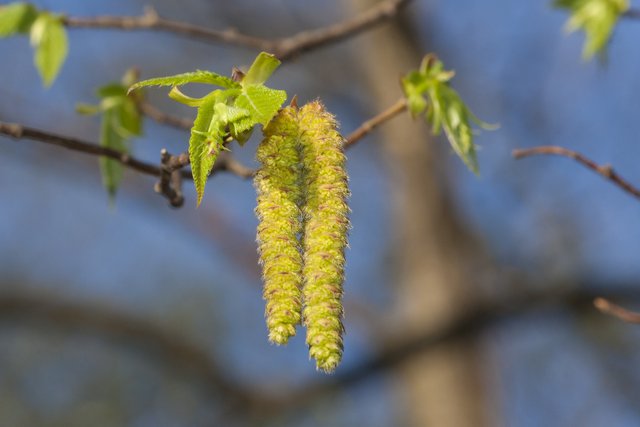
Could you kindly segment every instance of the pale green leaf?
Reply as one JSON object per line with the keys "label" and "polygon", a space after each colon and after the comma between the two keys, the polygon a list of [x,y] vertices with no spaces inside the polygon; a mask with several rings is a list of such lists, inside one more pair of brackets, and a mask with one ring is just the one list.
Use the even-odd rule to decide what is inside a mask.
{"label": "pale green leaf", "polygon": [[202,102],[204,98],[195,98],[188,96],[181,92],[177,86],[174,86],[169,93],[168,96],[175,101],[192,107],[198,107]]}
{"label": "pale green leaf", "polygon": [[261,85],[252,85],[243,88],[242,92],[237,98],[234,105],[239,108],[249,111],[252,119],[257,123],[265,125],[272,119],[286,99],[286,91],[271,89]]}
{"label": "pale green leaf", "polygon": [[142,118],[135,102],[131,99],[125,97],[119,109],[119,119],[123,128],[133,136],[140,136],[142,133]]}
{"label": "pale green leaf", "polygon": [[[118,130],[118,118],[116,110],[108,110],[103,113],[101,126],[100,145],[123,153],[128,153],[128,145]],[[108,193],[111,200],[114,198],[122,178],[122,165],[115,160],[105,157],[100,157],[100,165],[103,184]]]}
{"label": "pale green leaf", "polygon": [[242,85],[261,85],[268,79],[281,63],[274,55],[265,52],[261,52],[256,58],[242,80]]}
{"label": "pale green leaf", "polygon": [[51,15],[45,12],[40,13],[31,27],[31,42],[35,49],[35,63],[44,84],[47,87],[51,85],[60,71],[68,52],[68,43],[66,33],[60,17]]}
{"label": "pale green leaf", "polygon": [[198,109],[197,115],[192,128],[189,143],[189,154],[193,178],[197,194],[197,206],[201,203],[208,177],[212,169],[218,154],[222,146],[222,142],[223,124],[215,119],[215,106],[220,100],[220,91],[215,91],[204,98]]}
{"label": "pale green leaf", "polygon": [[96,93],[99,98],[114,97],[125,97],[127,94],[127,88],[123,85],[119,83],[111,83],[106,85],[99,88]]}
{"label": "pale green leaf", "polygon": [[35,8],[30,4],[21,2],[17,2],[6,5],[0,7],[0,38],[7,37],[19,33],[27,33],[36,18],[37,13]]}
{"label": "pale green leaf", "polygon": [[449,86],[449,82],[454,75],[452,71],[445,70],[442,62],[432,55],[427,55],[420,66],[419,70],[410,72],[401,81],[410,111],[414,117],[426,110],[425,117],[435,135],[439,134],[443,129],[451,146],[456,153],[473,172],[477,173],[478,169],[475,145],[473,141],[473,133],[471,122],[478,124],[481,128],[489,129],[494,127],[478,119],[466,106],[456,91]]}
{"label": "pale green leaf", "polygon": [[603,53],[613,33],[613,31],[621,15],[625,13],[630,7],[629,0],[557,0],[553,3],[556,7],[563,8],[570,10],[571,15],[565,26],[567,31],[571,32],[579,30],[584,30],[586,39],[582,54],[584,59],[589,59],[595,55]]}
{"label": "pale green leaf", "polygon": [[190,83],[197,83],[210,84],[226,88],[236,88],[241,87],[239,83],[233,81],[231,78],[207,71],[198,70],[196,71],[171,76],[155,78],[141,81],[134,84],[129,88],[129,92],[142,87],[153,86],[178,86]]}

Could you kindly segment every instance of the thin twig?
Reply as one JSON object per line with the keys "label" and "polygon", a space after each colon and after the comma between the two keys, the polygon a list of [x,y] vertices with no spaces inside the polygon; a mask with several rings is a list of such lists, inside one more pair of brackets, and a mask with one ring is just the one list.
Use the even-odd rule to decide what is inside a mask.
{"label": "thin twig", "polygon": [[137,104],[140,112],[146,116],[159,123],[181,129],[190,130],[193,124],[193,120],[174,116],[163,112],[148,102],[141,102]]}
{"label": "thin twig", "polygon": [[621,320],[628,323],[636,324],[640,324],[640,313],[629,310],[617,305],[602,297],[597,297],[593,302],[594,306],[603,313],[616,317]]}
{"label": "thin twig", "polygon": [[[142,161],[132,156],[113,149],[102,147],[90,142],[71,137],[59,135],[20,125],[20,124],[0,122],[0,134],[4,135],[17,139],[26,139],[45,143],[88,154],[107,157],[115,160],[119,162],[124,166],[148,175],[160,177],[162,172],[160,166]],[[245,179],[252,177],[252,170],[242,165],[227,153],[223,153],[215,164],[210,176],[218,172],[223,171],[229,172]],[[192,179],[191,171],[181,170],[181,177],[185,179]],[[183,167],[189,164],[188,162],[180,166]]]}
{"label": "thin twig", "polygon": [[64,25],[73,28],[92,28],[134,30],[158,30],[200,39],[212,42],[218,42],[260,50],[268,50],[272,45],[271,41],[241,34],[232,29],[226,30],[213,30],[208,28],[190,24],[161,18],[153,8],[147,6],[143,15],[138,17],[124,16],[103,16],[87,18],[64,16],[63,21]]}
{"label": "thin twig", "polygon": [[73,28],[106,28],[126,30],[158,30],[201,39],[211,42],[217,42],[271,52],[282,60],[290,59],[298,55],[326,45],[338,42],[344,39],[355,35],[378,24],[395,17],[401,8],[412,0],[386,0],[359,15],[345,21],[314,30],[302,31],[289,37],[277,39],[267,39],[244,35],[233,29],[225,30],[214,30],[204,27],[162,18],[151,8],[146,8],[144,14],[138,17],[124,16],[103,16],[86,18],[65,16],[62,22],[67,26]]}
{"label": "thin twig", "polygon": [[164,147],[161,151],[161,170],[160,179],[154,187],[154,190],[165,197],[169,202],[170,206],[178,208],[184,205],[184,199],[182,189],[182,178],[180,170],[189,163],[189,158],[187,153],[183,153],[177,156],[171,155]]}
{"label": "thin twig", "polygon": [[407,5],[412,0],[387,0],[379,3],[370,9],[346,21],[315,30],[304,31],[289,37],[283,39],[277,40],[274,44],[272,52],[283,61],[317,48],[330,44],[338,42],[346,38],[354,36],[380,23],[393,18],[397,15],[401,8]]}
{"label": "thin twig", "polygon": [[63,136],[27,127],[17,124],[0,122],[0,133],[16,139],[26,139],[38,141],[72,150],[89,154],[107,157],[117,161],[123,165],[142,173],[155,176],[160,176],[160,169],[158,166],[141,161],[125,153],[119,151],[94,144],[71,137]]}
{"label": "thin twig", "polygon": [[579,153],[559,146],[540,146],[527,149],[517,149],[512,152],[513,157],[517,159],[538,155],[555,155],[567,157],[575,160],[587,168],[592,170],[633,196],[640,199],[640,190],[618,175],[610,165],[598,165],[598,164]]}
{"label": "thin twig", "polygon": [[366,121],[361,125],[357,129],[347,136],[345,144],[345,150],[356,144],[361,139],[375,129],[375,128],[405,111],[407,107],[406,99],[402,98],[384,111],[378,114],[372,118]]}

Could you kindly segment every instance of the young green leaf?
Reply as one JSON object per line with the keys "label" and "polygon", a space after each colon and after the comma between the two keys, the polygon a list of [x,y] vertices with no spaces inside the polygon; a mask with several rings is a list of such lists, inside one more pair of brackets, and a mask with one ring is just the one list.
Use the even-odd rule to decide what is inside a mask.
{"label": "young green leaf", "polygon": [[257,123],[265,125],[270,121],[285,101],[287,96],[285,91],[281,90],[274,90],[262,85],[250,85],[243,88],[242,92],[235,101],[235,106],[249,111],[252,119]]}
{"label": "young green leaf", "polygon": [[[128,153],[129,149],[126,139],[122,136],[118,130],[118,115],[116,109],[110,109],[103,112],[102,118],[100,140],[100,146],[116,150],[124,153]],[[114,159],[104,157],[100,157],[100,167],[102,175],[103,184],[107,191],[112,202],[122,179],[122,165]]]}
{"label": "young green leaf", "polygon": [[6,5],[0,7],[0,38],[7,37],[19,33],[27,33],[36,18],[37,13],[35,8],[30,4],[21,2],[17,2]]}
{"label": "young green leaf", "polygon": [[168,95],[171,99],[182,104],[193,107],[198,107],[202,102],[204,98],[195,98],[188,96],[181,92],[177,86],[173,86]]}
{"label": "young green leaf", "polygon": [[[131,83],[130,71],[126,73],[121,83],[113,83],[100,87],[97,91],[97,96],[102,99],[98,106],[83,104],[76,105],[76,110],[82,114],[93,114],[102,113],[101,122],[100,145],[109,148],[125,153],[129,152],[131,138],[142,134],[142,120],[134,98],[127,96],[127,88]],[[122,177],[122,165],[113,159],[100,158],[100,165],[103,183],[112,201],[114,198]]]}
{"label": "young green leaf", "polygon": [[437,135],[444,129],[446,136],[455,152],[474,173],[478,172],[476,150],[473,140],[472,122],[485,129],[490,129],[494,127],[481,121],[468,109],[457,92],[449,86],[449,82],[453,76],[454,72],[444,70],[444,64],[432,55],[427,55],[418,70],[410,72],[402,81],[403,88],[411,114],[415,117],[426,111],[425,119],[431,124],[433,133]]}
{"label": "young green leaf", "polygon": [[[189,153],[192,172],[197,194],[197,205],[201,202],[208,176],[220,151],[225,148],[224,143],[236,139],[240,145],[244,144],[257,124],[267,125],[280,108],[286,99],[286,91],[267,88],[263,84],[280,63],[274,56],[263,52],[256,59],[247,74],[234,71],[235,80],[207,71],[199,71],[166,77],[155,78],[135,83],[130,87],[128,92],[147,86],[173,86],[168,96],[179,102],[199,109],[192,128],[189,144]],[[177,86],[189,83],[207,83],[222,87],[201,98],[192,98],[182,93]]]}
{"label": "young green leaf", "polygon": [[36,19],[32,26],[30,31],[31,43],[35,49],[35,64],[46,88],[51,85],[60,71],[68,52],[68,43],[65,29],[59,16],[55,16],[46,12],[41,12]]}
{"label": "young green leaf", "polygon": [[263,52],[262,51],[256,58],[241,82],[243,86],[248,85],[262,85],[273,73],[281,63],[274,55]]}
{"label": "young green leaf", "polygon": [[235,88],[239,88],[240,84],[232,80],[231,78],[207,71],[197,70],[198,71],[180,74],[172,76],[162,77],[145,80],[136,83],[131,86],[128,91],[130,92],[142,87],[153,86],[179,86],[190,83],[197,83],[210,84],[229,89]]}
{"label": "young green leaf", "polygon": [[189,143],[189,154],[193,178],[197,194],[197,206],[201,203],[208,176],[222,147],[223,130],[223,123],[215,119],[215,106],[221,101],[220,96],[220,91],[215,91],[204,98],[198,109],[197,115],[192,128]]}
{"label": "young green leaf", "polygon": [[629,0],[556,0],[553,6],[570,10],[571,16],[567,22],[565,27],[568,32],[572,32],[582,29],[585,33],[586,39],[582,54],[584,59],[589,59],[599,53],[603,53],[610,39],[616,24],[622,14],[626,12],[630,6]]}

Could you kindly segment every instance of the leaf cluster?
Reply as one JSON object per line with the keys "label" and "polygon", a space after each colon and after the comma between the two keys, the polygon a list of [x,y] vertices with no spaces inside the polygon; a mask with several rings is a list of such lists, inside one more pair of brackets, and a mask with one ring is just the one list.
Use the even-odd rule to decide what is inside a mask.
{"label": "leaf cluster", "polygon": [[621,15],[625,13],[630,7],[629,0],[556,0],[553,5],[558,8],[567,9],[571,12],[571,16],[567,22],[565,27],[568,32],[583,30],[586,36],[586,39],[582,54],[584,59],[590,59],[596,54],[603,54],[610,39],[614,29]]}
{"label": "leaf cluster", "polygon": [[[201,203],[206,182],[218,155],[226,143],[235,139],[242,145],[249,137],[254,127],[259,124],[265,126],[273,117],[287,98],[286,91],[268,88],[264,84],[281,62],[273,55],[262,52],[257,57],[246,74],[236,72],[237,79],[231,78],[207,71],[199,71],[141,81],[131,86],[129,92],[146,86],[172,86],[169,96],[176,101],[198,109],[189,140],[189,154],[192,172],[197,193],[197,204]],[[223,88],[214,90],[202,98],[192,98],[182,93],[179,87],[188,83],[201,83],[214,85]]]}
{"label": "leaf cluster", "polygon": [[19,34],[28,35],[35,52],[34,61],[45,87],[50,86],[57,76],[66,58],[68,51],[68,42],[65,28],[62,22],[62,16],[38,10],[31,4],[20,2],[0,6],[0,38],[4,38]]}
{"label": "leaf cluster", "polygon": [[411,71],[402,80],[402,84],[410,112],[414,118],[424,113],[427,122],[431,124],[433,133],[439,135],[443,128],[446,136],[455,152],[474,173],[478,173],[476,150],[473,138],[472,122],[485,129],[490,129],[495,127],[478,119],[463,102],[457,92],[449,86],[449,82],[455,73],[444,69],[444,64],[433,55],[426,55],[418,70]]}
{"label": "leaf cluster", "polygon": [[[79,113],[89,115],[101,114],[100,145],[126,154],[130,153],[130,139],[142,135],[142,120],[137,105],[138,98],[127,96],[127,89],[136,81],[137,70],[131,69],[124,76],[121,82],[110,83],[99,88],[96,94],[100,101],[99,105],[78,104],[76,109]],[[122,165],[113,159],[101,157],[100,162],[103,184],[113,200],[122,178]]]}

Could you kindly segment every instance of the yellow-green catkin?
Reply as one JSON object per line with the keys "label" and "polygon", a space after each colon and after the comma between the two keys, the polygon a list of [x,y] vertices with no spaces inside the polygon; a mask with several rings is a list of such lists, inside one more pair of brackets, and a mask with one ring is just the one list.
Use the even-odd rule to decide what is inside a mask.
{"label": "yellow-green catkin", "polygon": [[255,177],[254,183],[257,191],[257,203],[256,214],[259,220],[257,232],[258,248],[263,269],[264,290],[263,295],[266,302],[265,314],[270,341],[277,344],[285,344],[296,332],[296,327],[301,321],[302,299],[301,295],[302,269],[302,258],[299,237],[302,231],[302,222],[300,204],[302,198],[301,185],[301,168],[299,154],[297,112],[296,107],[287,107],[280,111],[264,130],[264,138],[257,150],[257,160],[262,164]]}
{"label": "yellow-green catkin", "polygon": [[347,235],[349,227],[347,198],[349,194],[343,149],[344,139],[337,131],[337,123],[320,102],[314,101],[299,109],[300,146],[303,169],[305,200],[302,208],[304,220],[303,251],[304,255],[303,279],[304,323],[307,329],[306,341],[309,347],[310,356],[316,360],[316,366],[326,372],[332,372],[341,360],[343,347],[343,309],[342,302],[345,258],[344,254],[347,243]]}

